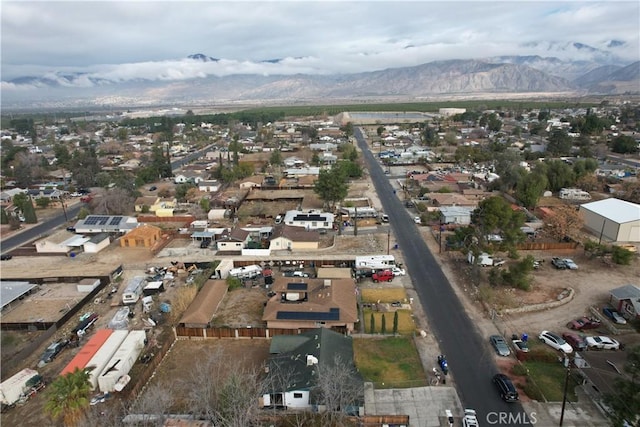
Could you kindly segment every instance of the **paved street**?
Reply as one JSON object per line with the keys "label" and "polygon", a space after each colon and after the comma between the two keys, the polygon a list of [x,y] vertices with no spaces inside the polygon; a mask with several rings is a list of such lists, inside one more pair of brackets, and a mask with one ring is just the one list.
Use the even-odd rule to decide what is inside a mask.
{"label": "paved street", "polygon": [[[488,424],[493,414],[499,414],[494,425],[530,425],[528,417],[520,403],[508,404],[500,399],[491,380],[497,369],[493,360],[493,355],[485,350],[485,337],[479,334],[444,274],[417,230],[416,225],[393,189],[387,177],[369,149],[360,130],[356,129],[355,134],[367,165],[373,183],[376,189],[385,213],[390,217],[393,230],[412,278],[414,287],[441,349],[446,356],[463,406],[475,409],[482,424]],[[500,418],[501,412],[508,416]]]}

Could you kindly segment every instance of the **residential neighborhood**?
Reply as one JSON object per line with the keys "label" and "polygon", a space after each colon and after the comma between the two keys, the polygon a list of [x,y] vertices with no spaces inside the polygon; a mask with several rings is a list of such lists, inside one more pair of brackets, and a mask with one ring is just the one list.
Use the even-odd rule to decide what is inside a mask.
{"label": "residential neighborhood", "polygon": [[[640,353],[640,135],[639,104],[608,101],[561,107],[504,102],[500,107],[441,108],[415,120],[352,111],[304,117],[279,113],[157,115],[153,112],[109,118],[3,117],[1,186],[2,422],[8,425],[52,425],[50,391],[75,378],[87,386],[82,425],[264,425],[461,426],[471,409],[487,426],[492,413],[522,414],[522,425],[552,425],[603,426],[629,416],[620,384],[638,385],[626,368]],[[593,319],[594,329],[569,330],[567,324],[581,318]],[[62,343],[56,355],[38,364],[49,345]],[[31,376],[17,385],[14,376],[26,369]],[[8,387],[18,387],[17,397],[9,399]],[[499,351],[490,338],[507,346]]]}

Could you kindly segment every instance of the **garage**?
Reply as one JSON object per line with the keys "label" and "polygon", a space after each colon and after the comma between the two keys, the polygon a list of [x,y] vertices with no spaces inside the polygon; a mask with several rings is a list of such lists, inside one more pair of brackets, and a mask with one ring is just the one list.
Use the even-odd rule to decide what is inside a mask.
{"label": "garage", "polygon": [[587,229],[602,242],[640,242],[640,205],[626,201],[614,198],[610,198],[594,202],[587,203],[580,206],[580,212],[582,215]]}

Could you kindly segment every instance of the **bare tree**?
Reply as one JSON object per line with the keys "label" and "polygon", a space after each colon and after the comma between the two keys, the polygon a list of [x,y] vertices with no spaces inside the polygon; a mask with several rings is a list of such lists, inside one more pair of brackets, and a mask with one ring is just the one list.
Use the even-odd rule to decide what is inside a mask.
{"label": "bare tree", "polygon": [[565,205],[554,208],[554,214],[545,218],[546,226],[550,235],[559,240],[559,241],[567,237],[575,236],[578,231],[583,227],[584,221],[576,208],[572,206]]}
{"label": "bare tree", "polygon": [[95,197],[92,203],[93,213],[97,214],[112,215],[124,215],[133,211],[134,199],[127,191],[119,188],[114,188],[114,189],[103,191]]}
{"label": "bare tree", "polygon": [[194,414],[196,417],[210,421],[215,425],[222,425],[232,427],[240,427],[257,425],[259,417],[258,396],[262,389],[259,372],[256,368],[245,368],[241,360],[227,356],[221,348],[203,358],[197,360],[190,376],[182,382],[182,387],[185,391],[186,405],[190,413]]}
{"label": "bare tree", "polygon": [[351,407],[355,408],[361,405],[364,400],[364,384],[362,379],[351,361],[343,361],[340,356],[336,355],[332,362],[317,365],[317,376],[316,385],[312,391],[312,395],[316,393],[316,400],[324,405],[326,410],[323,414],[328,425],[341,425],[347,414],[345,411]]}
{"label": "bare tree", "polygon": [[132,414],[142,415],[145,419],[145,425],[161,427],[163,426],[175,403],[175,399],[171,384],[165,383],[154,383],[146,388],[133,404],[129,412]]}

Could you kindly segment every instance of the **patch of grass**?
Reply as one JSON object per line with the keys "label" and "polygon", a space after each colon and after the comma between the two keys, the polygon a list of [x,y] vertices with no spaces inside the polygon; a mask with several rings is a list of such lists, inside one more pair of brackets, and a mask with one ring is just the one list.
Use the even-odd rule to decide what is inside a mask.
{"label": "patch of grass", "polygon": [[[370,309],[363,309],[363,318],[365,326],[365,333],[371,333],[371,314],[373,313],[375,321],[375,333],[381,334],[382,317],[383,313],[385,316],[386,330],[386,334],[393,334],[393,326],[394,312],[375,312]],[[398,334],[403,335],[412,334],[416,329],[411,310],[398,310]]]}
{"label": "patch of grass", "polygon": [[507,288],[492,286],[483,282],[478,288],[478,296],[479,300],[484,302],[499,309],[513,308],[518,306],[518,302],[514,300],[512,293],[507,292]]}
{"label": "patch of grass", "polygon": [[405,289],[401,287],[396,287],[392,288],[366,288],[360,290],[361,294],[362,302],[369,303],[375,303],[379,301],[388,303],[396,301],[405,301],[407,297]]}
{"label": "patch of grass", "polygon": [[[566,371],[565,367],[559,362],[550,363],[537,361],[527,361],[523,363],[527,371],[527,383],[524,390],[531,399],[541,400],[540,395],[544,395],[545,400],[552,402],[560,402],[563,400]],[[567,401],[576,401],[575,387],[580,384],[571,376],[567,393]]]}
{"label": "patch of grass", "polygon": [[365,380],[375,383],[376,387],[389,388],[401,388],[427,386],[428,382],[412,337],[388,337],[390,338],[374,339],[355,338],[353,346],[356,366]]}

